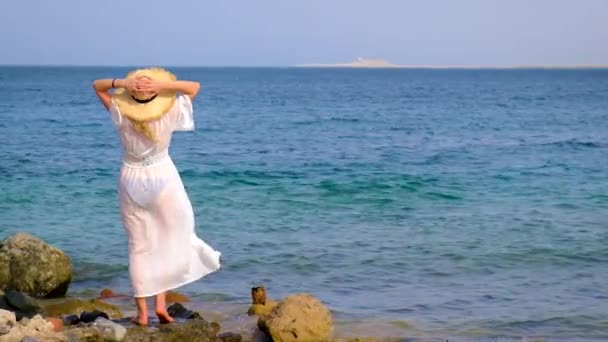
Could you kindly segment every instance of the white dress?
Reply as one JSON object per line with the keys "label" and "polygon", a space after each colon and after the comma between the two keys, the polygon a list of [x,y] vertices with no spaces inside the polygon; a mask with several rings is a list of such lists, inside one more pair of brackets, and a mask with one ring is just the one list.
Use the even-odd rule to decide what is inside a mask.
{"label": "white dress", "polygon": [[179,174],[168,153],[173,131],[194,131],[193,107],[189,97],[179,94],[173,106],[162,118],[147,123],[156,134],[157,142],[152,141],[134,129],[127,118],[122,116],[117,106],[112,102],[110,109],[112,119],[118,130],[123,148],[123,162],[120,174],[119,191],[121,217],[128,236],[129,246],[129,273],[135,298],[152,296],[194,281],[220,268],[220,253],[198,238],[195,232],[195,224],[193,210]]}

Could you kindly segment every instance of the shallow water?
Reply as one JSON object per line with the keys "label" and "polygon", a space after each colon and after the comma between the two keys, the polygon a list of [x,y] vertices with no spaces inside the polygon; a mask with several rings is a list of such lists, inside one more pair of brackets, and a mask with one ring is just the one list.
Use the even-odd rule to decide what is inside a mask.
{"label": "shallow water", "polygon": [[[202,92],[195,102],[197,132],[176,134],[171,151],[194,205],[199,236],[223,253],[223,270],[181,289],[213,307],[247,306],[250,287],[263,283],[274,298],[304,290],[322,299],[347,329],[386,330],[397,336],[433,336],[468,339],[542,337],[557,340],[608,340],[608,271],[608,70],[343,70],[317,69],[174,68],[178,77],[201,80]],[[94,78],[123,76],[125,68],[1,68],[0,78],[0,237],[25,229],[70,253],[76,266],[76,278],[70,291],[96,291],[106,287],[128,293],[126,242],[118,214],[116,186],[121,153],[115,130],[89,86]]]}

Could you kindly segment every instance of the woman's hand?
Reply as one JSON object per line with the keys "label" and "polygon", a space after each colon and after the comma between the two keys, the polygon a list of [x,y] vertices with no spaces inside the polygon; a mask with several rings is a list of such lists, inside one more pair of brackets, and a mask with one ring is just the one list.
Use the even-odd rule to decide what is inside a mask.
{"label": "woman's hand", "polygon": [[138,89],[137,81],[134,79],[125,79],[120,81],[121,85],[120,86],[124,88],[130,93],[132,94],[137,92],[141,90]]}
{"label": "woman's hand", "polygon": [[165,85],[163,83],[146,77],[141,77],[136,80],[136,87],[137,91],[141,92],[152,93],[157,93],[164,89],[163,85]]}

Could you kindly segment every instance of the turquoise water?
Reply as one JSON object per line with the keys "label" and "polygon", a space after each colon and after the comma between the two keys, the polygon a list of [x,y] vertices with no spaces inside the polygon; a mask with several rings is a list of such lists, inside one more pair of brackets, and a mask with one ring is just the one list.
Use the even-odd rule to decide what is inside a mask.
{"label": "turquoise water", "polygon": [[[564,340],[608,340],[608,70],[350,70],[214,68],[173,68],[178,77],[200,80],[203,90],[195,102],[197,131],[175,135],[171,151],[194,205],[199,236],[223,253],[223,270],[182,289],[211,302],[249,303],[249,287],[264,283],[273,298],[301,291],[313,293],[331,307],[339,320],[406,322],[429,336],[476,338],[535,336]],[[124,76],[126,68],[2,67],[0,77],[0,238],[17,231],[29,231],[70,253],[76,266],[76,278],[71,291],[109,287],[128,293],[127,246],[119,217],[116,191],[121,152],[115,130],[91,88],[93,78]]]}

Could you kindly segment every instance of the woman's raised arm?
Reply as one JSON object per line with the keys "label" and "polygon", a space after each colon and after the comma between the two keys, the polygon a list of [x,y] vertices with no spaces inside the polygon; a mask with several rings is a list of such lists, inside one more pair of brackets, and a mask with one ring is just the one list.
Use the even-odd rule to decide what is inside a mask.
{"label": "woman's raised arm", "polygon": [[145,91],[157,93],[164,90],[174,91],[182,93],[190,97],[191,101],[197,95],[200,89],[200,83],[193,81],[185,81],[181,80],[175,81],[157,81],[146,78],[138,80],[138,87],[140,87]]}
{"label": "woman's raised arm", "polygon": [[109,109],[111,101],[111,96],[109,90],[113,88],[125,88],[128,90],[133,90],[135,87],[135,81],[130,79],[98,79],[93,82],[93,87],[98,97],[106,109],[110,110]]}

